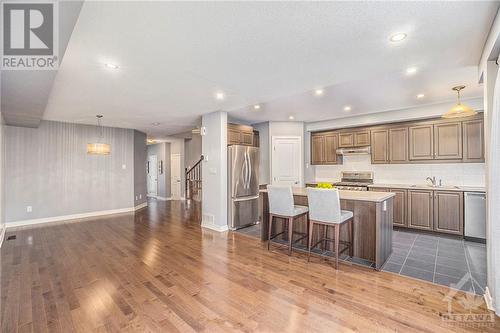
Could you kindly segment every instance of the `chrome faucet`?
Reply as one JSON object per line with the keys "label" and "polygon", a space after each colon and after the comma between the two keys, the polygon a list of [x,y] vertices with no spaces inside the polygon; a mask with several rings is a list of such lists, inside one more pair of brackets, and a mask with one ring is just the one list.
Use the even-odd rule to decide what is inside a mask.
{"label": "chrome faucet", "polygon": [[436,179],[434,175],[431,179],[431,177],[427,177],[426,180],[430,180],[432,184],[432,186],[436,186]]}

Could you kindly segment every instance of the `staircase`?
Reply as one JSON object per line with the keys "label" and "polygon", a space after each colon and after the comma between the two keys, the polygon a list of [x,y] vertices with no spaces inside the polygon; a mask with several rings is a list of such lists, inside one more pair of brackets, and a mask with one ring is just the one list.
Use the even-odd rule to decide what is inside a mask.
{"label": "staircase", "polygon": [[202,197],[202,162],[204,158],[203,154],[198,161],[190,168],[185,168],[185,181],[186,195],[186,199],[190,200],[201,201]]}

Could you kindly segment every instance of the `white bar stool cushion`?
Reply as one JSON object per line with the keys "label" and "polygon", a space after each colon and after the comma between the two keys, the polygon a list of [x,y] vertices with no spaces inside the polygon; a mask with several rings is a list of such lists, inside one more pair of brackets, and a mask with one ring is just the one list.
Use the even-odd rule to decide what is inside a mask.
{"label": "white bar stool cushion", "polygon": [[268,192],[269,204],[269,213],[275,215],[287,216],[292,217],[303,214],[308,212],[308,207],[296,205],[294,205],[293,195],[291,186],[269,185],[267,187]]}
{"label": "white bar stool cushion", "polygon": [[336,189],[307,188],[309,211],[309,215],[311,220],[327,223],[334,223],[339,224],[353,217],[353,212],[344,210],[341,210],[339,193],[340,192]]}

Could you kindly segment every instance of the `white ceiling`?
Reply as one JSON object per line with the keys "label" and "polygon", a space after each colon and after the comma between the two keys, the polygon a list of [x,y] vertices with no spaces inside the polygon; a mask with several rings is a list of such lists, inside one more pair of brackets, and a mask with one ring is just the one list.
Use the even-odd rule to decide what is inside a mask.
{"label": "white ceiling", "polygon": [[[153,136],[172,134],[190,130],[202,114],[222,109],[247,121],[286,120],[291,113],[299,120],[310,121],[346,116],[342,106],[352,104],[351,114],[376,112],[454,99],[450,86],[461,83],[467,84],[466,97],[482,96],[477,82],[477,65],[485,39],[498,8],[498,2],[198,2],[87,2],[83,6],[51,93],[43,119],[93,123],[95,114],[104,114],[104,125],[139,129]],[[398,44],[391,44],[388,39],[394,32],[406,32],[409,38]],[[326,87],[323,98],[315,98],[310,91],[317,87]],[[417,66],[420,70],[411,78],[404,73],[408,66]],[[213,94],[223,90],[227,95],[224,101],[216,101]],[[119,64],[120,68],[114,71],[103,66],[106,62]],[[264,103],[261,110],[255,111],[250,107],[256,103]],[[427,96],[419,101],[414,96],[422,91]]]}

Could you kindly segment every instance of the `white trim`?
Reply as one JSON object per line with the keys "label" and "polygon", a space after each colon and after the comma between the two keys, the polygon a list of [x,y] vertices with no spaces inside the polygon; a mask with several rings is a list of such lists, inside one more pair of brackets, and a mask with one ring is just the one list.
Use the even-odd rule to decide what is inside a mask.
{"label": "white trim", "polygon": [[228,226],[227,225],[223,226],[221,226],[213,224],[206,223],[202,222],[201,227],[204,228],[212,230],[219,232],[225,232],[229,230]]}
{"label": "white trim", "polygon": [[68,220],[81,219],[108,215],[126,213],[133,212],[139,209],[143,208],[147,206],[147,202],[134,207],[117,209],[101,211],[96,211],[87,213],[75,214],[59,216],[44,218],[23,220],[5,223],[6,228],[10,228],[15,227],[49,223],[63,221]]}
{"label": "white trim", "polygon": [[136,211],[140,209],[144,208],[148,206],[147,202],[145,202],[143,203],[138,205],[134,207],[134,211]]}
{"label": "white trim", "polygon": [[488,310],[495,311],[495,309],[493,305],[493,300],[491,296],[491,294],[489,288],[486,286],[484,295],[483,296],[488,309]]}
{"label": "white trim", "polygon": [[2,246],[6,231],[6,225],[4,224],[1,229],[0,232],[0,249],[1,247]]}
{"label": "white trim", "polygon": [[156,196],[156,199],[162,201],[167,201],[172,200],[172,197],[166,197]]}

